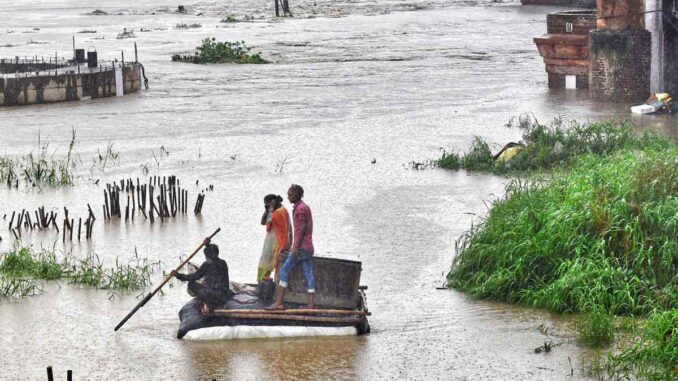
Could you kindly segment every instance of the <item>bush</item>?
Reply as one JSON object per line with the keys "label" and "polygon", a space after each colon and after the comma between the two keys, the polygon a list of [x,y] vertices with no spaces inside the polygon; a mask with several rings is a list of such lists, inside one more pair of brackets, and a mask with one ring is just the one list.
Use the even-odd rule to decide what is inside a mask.
{"label": "bush", "polygon": [[575,327],[579,335],[580,340],[589,346],[598,347],[610,344],[614,340],[615,330],[614,317],[598,306],[594,306],[590,311],[579,316],[576,322]]}
{"label": "bush", "polygon": [[269,62],[260,57],[260,53],[250,55],[251,48],[246,46],[245,41],[225,42],[217,42],[215,38],[207,38],[202,41],[202,45],[196,48],[196,52],[192,55],[176,55],[172,56],[172,61],[180,61],[199,64],[214,63],[230,63],[253,64],[264,64]]}

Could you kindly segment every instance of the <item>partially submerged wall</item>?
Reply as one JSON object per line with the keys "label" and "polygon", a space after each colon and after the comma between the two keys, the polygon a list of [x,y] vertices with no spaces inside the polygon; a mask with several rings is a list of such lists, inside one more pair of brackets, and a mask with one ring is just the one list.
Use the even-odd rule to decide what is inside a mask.
{"label": "partially submerged wall", "polygon": [[634,30],[630,29],[625,31],[603,30],[591,31],[589,40],[591,65],[590,70],[590,89],[592,98],[620,102],[642,102],[650,95],[650,62],[651,58],[650,45],[651,38],[649,32],[645,30]]}
{"label": "partially submerged wall", "polygon": [[0,59],[0,74],[25,73],[32,73],[52,70],[67,67],[69,62],[65,60],[55,61],[54,62],[41,60],[30,60],[20,59]]}
{"label": "partially submerged wall", "polygon": [[558,12],[547,15],[547,35],[533,39],[544,61],[550,88],[588,88],[588,32],[596,27],[596,17],[594,11],[566,11]]}
{"label": "partially submerged wall", "polygon": [[644,21],[645,21],[643,0],[598,0],[597,19],[597,29],[590,32],[589,37],[589,88],[593,99],[617,102],[642,102],[650,95],[651,47],[651,33],[645,30]]}
{"label": "partially submerged wall", "polygon": [[6,106],[38,104],[77,100],[83,99],[108,97],[138,92],[141,87],[141,73],[140,64],[129,64],[123,68],[118,68],[117,70],[122,79],[122,85],[120,89],[116,89],[116,69],[110,68],[106,70],[92,69],[82,69],[80,73],[70,72],[49,75],[9,76],[0,77],[0,104]]}

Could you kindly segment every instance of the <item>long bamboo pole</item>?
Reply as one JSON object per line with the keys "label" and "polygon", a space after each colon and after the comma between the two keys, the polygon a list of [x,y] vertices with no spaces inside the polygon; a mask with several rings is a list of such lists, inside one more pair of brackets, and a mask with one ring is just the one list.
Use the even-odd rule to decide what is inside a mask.
{"label": "long bamboo pole", "polygon": [[[165,279],[154,291],[150,293],[139,303],[137,305],[115,328],[114,331],[118,331],[126,322],[130,318],[154,296],[162,287],[172,279],[173,276],[171,272]],[[181,263],[174,271],[178,271],[196,255],[204,245],[204,241],[200,246]],[[221,232],[219,227],[210,237],[209,235],[210,241],[217,233]]]}

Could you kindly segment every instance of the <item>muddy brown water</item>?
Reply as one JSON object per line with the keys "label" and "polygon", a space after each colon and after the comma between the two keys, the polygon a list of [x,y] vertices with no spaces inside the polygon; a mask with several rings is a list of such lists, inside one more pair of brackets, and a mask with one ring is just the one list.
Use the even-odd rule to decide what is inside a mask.
{"label": "muddy brown water", "polygon": [[[117,294],[54,283],[46,285],[44,294],[20,300],[0,302],[0,379],[44,379],[45,366],[74,370],[77,379],[290,380],[347,379],[381,380],[494,379],[584,379],[594,353],[576,344],[570,318],[530,309],[471,299],[456,291],[439,290],[454,254],[454,241],[486,212],[490,201],[502,194],[505,178],[432,169],[416,171],[407,163],[439,157],[441,147],[463,151],[477,134],[499,145],[519,139],[520,131],[503,127],[510,117],[532,111],[541,121],[559,117],[587,120],[628,117],[627,105],[594,104],[580,91],[548,91],[543,65],[531,38],[545,32],[545,14],[558,8],[520,6],[516,3],[431,1],[293,2],[294,19],[271,21],[272,5],[267,2],[185,2],[190,14],[179,14],[162,1],[106,2],[51,0],[28,2],[12,0],[3,6],[0,34],[0,56],[68,54],[74,33],[79,47],[95,47],[102,59],[114,59],[124,48],[126,60],[133,56],[132,41],[136,41],[150,81],[150,89],[132,96],[31,107],[0,109],[0,151],[9,155],[37,152],[39,134],[51,152],[65,152],[72,127],[77,133],[76,150],[82,163],[77,186],[61,190],[0,190],[0,215],[41,206],[57,211],[66,205],[74,216],[83,216],[89,202],[98,216],[92,241],[64,245],[54,231],[26,234],[23,242],[81,255],[92,249],[107,263],[139,255],[163,261],[163,269],[170,269],[217,226],[223,230],[215,240],[229,264],[233,280],[254,280],[264,233],[259,223],[265,193],[283,194],[292,182],[304,185],[315,220],[315,244],[319,255],[362,260],[362,284],[368,285],[372,334],[358,337],[192,342],[176,340],[177,312],[188,298],[179,282],[154,299],[115,334],[112,329],[138,301],[139,292]],[[151,225],[138,215],[133,222],[102,221],[103,184],[126,177],[143,177],[178,175],[194,203],[197,192],[209,185],[202,216],[187,215]],[[243,40],[276,64],[258,66],[177,64],[169,61],[170,53],[188,52],[208,35],[223,40]],[[672,120],[665,117],[633,118],[640,128],[658,128],[672,137],[678,136]],[[102,171],[92,166],[94,156],[112,142],[120,158]],[[0,224],[1,250],[8,250],[14,243],[4,221]],[[222,15],[254,16],[255,22],[219,24]],[[533,354],[533,349],[548,340],[562,344],[547,354]],[[116,40],[123,28],[134,29],[137,39]],[[175,24],[201,22],[202,28],[176,31]],[[112,15],[84,16],[96,8]],[[75,33],[84,29],[98,31],[94,34]],[[545,335],[539,326],[550,327]]]}

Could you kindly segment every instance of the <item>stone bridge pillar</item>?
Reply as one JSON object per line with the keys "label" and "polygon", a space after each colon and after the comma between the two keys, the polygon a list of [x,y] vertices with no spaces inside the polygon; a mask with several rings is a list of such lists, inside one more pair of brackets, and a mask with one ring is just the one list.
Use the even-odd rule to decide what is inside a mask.
{"label": "stone bridge pillar", "polygon": [[644,101],[650,94],[651,46],[651,33],[644,29],[644,7],[643,0],[597,0],[597,29],[589,32],[589,80],[590,92],[593,99],[617,102],[627,102],[634,103]]}

